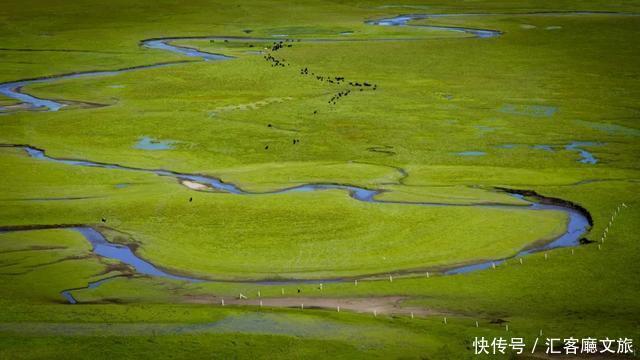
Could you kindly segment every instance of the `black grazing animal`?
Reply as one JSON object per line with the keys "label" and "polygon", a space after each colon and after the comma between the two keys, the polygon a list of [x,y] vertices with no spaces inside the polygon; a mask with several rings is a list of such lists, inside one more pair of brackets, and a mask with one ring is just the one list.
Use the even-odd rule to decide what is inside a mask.
{"label": "black grazing animal", "polygon": [[189,199],[189,202],[192,202],[193,198],[191,196]]}
{"label": "black grazing animal", "polygon": [[105,218],[102,218],[101,220],[104,224],[107,220]]}
{"label": "black grazing animal", "polygon": [[269,149],[269,147],[267,144],[264,149],[267,150]]}

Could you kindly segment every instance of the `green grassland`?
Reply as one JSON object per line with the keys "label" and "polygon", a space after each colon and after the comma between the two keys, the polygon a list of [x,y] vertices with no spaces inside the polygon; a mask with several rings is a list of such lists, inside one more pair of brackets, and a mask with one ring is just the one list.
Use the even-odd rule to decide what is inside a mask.
{"label": "green grassland", "polygon": [[[356,202],[341,191],[245,196],[215,193],[194,193],[164,180],[155,186],[130,186],[107,195],[73,201],[7,200],[8,206],[2,208],[2,219],[6,225],[53,224],[94,224],[106,217],[108,226],[130,235],[140,246],[139,254],[164,268],[205,278],[316,278],[383,273],[389,271],[442,266],[511,255],[527,245],[541,239],[552,239],[564,231],[566,220],[564,214],[551,211],[519,210],[467,207],[428,207]],[[15,153],[13,161],[2,161],[8,166],[2,170],[8,177],[7,186],[18,189],[26,187],[33,196],[36,188],[46,188],[47,179],[34,179],[22,174],[38,165],[64,172],[69,176],[80,179],[83,174],[65,164],[37,164],[37,161]],[[514,228],[509,232],[500,232],[505,223]],[[82,193],[90,194],[93,187],[87,186]],[[468,227],[456,226],[463,221]],[[74,188],[85,188],[78,184]]]}
{"label": "green grassland", "polygon": [[[355,3],[315,1],[284,5],[262,0],[238,4],[205,2],[72,2],[31,0],[5,3],[0,18],[0,81],[191,60],[185,63],[124,73],[35,84],[22,89],[38,97],[71,101],[59,112],[15,111],[0,114],[0,144],[28,144],[45,150],[51,156],[214,176],[249,191],[267,192],[309,183],[338,183],[383,190],[380,200],[464,205],[443,207],[359,202],[338,190],[248,196],[189,190],[174,179],[141,172],[72,166],[34,159],[18,148],[0,147],[0,226],[86,224],[99,228],[111,241],[135,246],[137,255],[172,273],[226,281],[194,283],[135,275],[133,269],[91,253],[91,246],[73,229],[51,229],[0,233],[0,358],[329,358],[473,358],[471,342],[475,336],[523,336],[529,345],[543,329],[545,336],[639,337],[638,183],[640,50],[631,44],[640,36],[640,17],[613,15],[533,15],[529,12],[582,10],[638,13],[637,2],[572,1],[370,2]],[[393,273],[404,270],[429,269],[510,256],[532,243],[552,239],[565,229],[567,218],[562,212],[526,210],[526,202],[496,191],[494,187],[528,189],[586,207],[595,222],[586,238],[599,241],[616,207],[627,204],[617,217],[605,242],[529,255],[485,271],[453,276],[413,276],[332,283],[261,284],[239,280],[284,278],[319,279]],[[428,311],[417,317],[319,309],[287,309],[237,305],[220,307],[220,300],[244,294],[254,301],[259,291],[263,298],[402,298],[401,307]],[[210,62],[139,46],[140,40],[157,37],[218,36],[266,38],[284,34],[301,40],[272,54],[291,65],[273,68],[257,51],[268,52],[269,41],[196,39],[176,40],[174,44],[236,57],[230,61]],[[482,40],[465,34],[411,27],[383,27],[364,24],[364,20],[411,13],[508,13],[513,15],[465,16],[414,21],[420,24],[496,29],[504,35]],[[349,86],[324,83],[299,73],[305,67],[314,73],[376,83],[377,90],[357,91],[333,104],[327,100]],[[579,151],[565,148],[574,141],[599,143],[583,147],[598,159],[598,164],[581,164]],[[155,151],[134,148],[142,137],[170,141],[172,149]],[[68,305],[60,292],[69,288],[80,304]],[[82,289],[90,282],[116,276],[96,288]],[[0,97],[0,106],[14,105],[14,100]],[[466,151],[483,152],[482,156],[460,156]],[[514,207],[467,206],[505,203]]]}

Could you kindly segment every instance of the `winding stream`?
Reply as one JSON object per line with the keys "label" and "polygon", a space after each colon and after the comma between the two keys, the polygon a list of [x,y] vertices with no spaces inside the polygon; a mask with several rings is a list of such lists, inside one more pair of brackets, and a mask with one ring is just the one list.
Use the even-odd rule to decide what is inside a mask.
{"label": "winding stream", "polygon": [[[82,160],[54,158],[47,155],[44,150],[24,145],[11,145],[11,147],[22,148],[31,158],[73,166],[94,167],[116,170],[141,172],[174,178],[182,183],[186,180],[205,185],[220,192],[238,195],[275,195],[295,192],[333,190],[346,191],[352,199],[363,202],[415,206],[444,206],[453,207],[468,206],[490,208],[503,208],[515,211],[529,210],[550,211],[563,211],[568,217],[567,230],[562,235],[547,243],[527,247],[511,257],[494,259],[461,265],[452,265],[447,270],[435,269],[401,270],[394,273],[400,275],[423,274],[427,271],[444,275],[454,275],[487,269],[508,259],[527,255],[536,252],[563,247],[579,246],[581,237],[590,229],[591,222],[587,214],[574,207],[559,203],[553,204],[554,200],[537,195],[539,201],[533,201],[515,192],[512,195],[529,202],[528,206],[501,204],[458,204],[427,202],[417,202],[382,200],[376,199],[376,195],[381,194],[382,190],[361,188],[357,186],[341,184],[307,184],[266,192],[252,192],[244,190],[234,184],[224,182],[218,178],[201,175],[182,173],[159,169],[148,169]],[[193,282],[209,281],[226,282],[246,282],[269,285],[295,283],[326,283],[342,281],[351,281],[356,278],[297,279],[254,281],[235,281],[201,279],[176,275],[164,271],[147,261],[139,257],[127,246],[108,242],[102,234],[90,226],[73,227],[82,234],[92,245],[94,253],[100,256],[117,260],[132,267],[139,274]],[[72,303],[76,302],[69,291],[77,289],[63,291],[63,295]],[[357,277],[362,280],[386,274],[370,274]],[[89,284],[89,288],[93,288],[105,282],[102,280]]]}
{"label": "winding stream", "polygon": [[[386,204],[400,204],[410,206],[463,206],[507,208],[514,211],[526,210],[561,211],[567,214],[569,220],[566,232],[552,241],[525,248],[511,257],[519,257],[540,251],[579,245],[581,236],[589,230],[591,223],[588,213],[560,202],[555,204],[549,199],[537,195],[537,202],[519,195],[513,194],[529,202],[528,206],[497,204],[487,204],[461,205],[441,203],[395,201],[380,200],[375,197],[383,191],[342,184],[307,184],[263,193],[246,191],[233,184],[226,183],[219,179],[201,175],[181,173],[160,169],[147,169],[81,160],[54,158],[46,155],[44,150],[25,145],[3,145],[21,148],[35,159],[75,166],[98,167],[108,169],[143,172],[163,176],[172,177],[184,184],[187,181],[205,185],[218,191],[239,195],[266,194],[279,194],[306,191],[341,190],[347,192],[350,197],[358,201]],[[59,100],[39,98],[22,92],[22,88],[29,85],[67,79],[98,76],[109,76],[131,71],[183,64],[191,61],[178,61],[107,71],[92,71],[13,81],[0,84],[0,94],[19,101],[31,109],[58,110],[67,104]],[[130,266],[139,274],[193,282],[222,280],[207,280],[175,275],[160,269],[149,262],[137,256],[129,247],[108,242],[102,234],[90,226],[80,226],[73,228],[83,235],[92,245],[94,253],[100,256],[117,260]],[[503,33],[496,30],[419,24],[413,25],[408,23],[413,20],[461,16],[506,15],[504,14],[411,14],[375,20],[369,20],[364,23],[380,26],[409,26],[466,33],[478,38],[490,38],[499,36]],[[279,40],[271,38],[227,37],[205,36],[201,37],[171,37],[142,40],[140,45],[146,48],[167,51],[208,61],[222,61],[234,58],[226,55],[209,53],[186,47],[171,44],[172,41],[188,39],[234,40],[273,42]],[[452,275],[487,269],[508,259],[500,258],[470,264],[454,265],[447,269],[438,271],[443,275]],[[266,284],[345,281],[350,279],[324,279],[312,280],[296,279],[272,281],[251,281],[255,283]],[[533,13],[508,15],[572,15],[589,14],[636,15],[630,14],[587,12],[565,12],[561,13]],[[71,304],[76,302],[71,292],[77,289],[69,289],[61,293]],[[360,41],[397,41],[422,39],[361,39]],[[400,274],[423,274],[427,269],[401,271]],[[107,278],[89,284],[87,288],[94,288],[111,279]],[[358,41],[360,40],[314,39],[307,39],[303,41]],[[371,274],[360,278],[369,278],[382,274]]]}
{"label": "winding stream", "polygon": [[[503,14],[495,13],[424,14],[408,14],[387,18],[365,21],[365,24],[380,26],[408,26],[417,28],[464,33],[480,38],[487,38],[498,37],[504,33],[497,30],[422,24],[410,24],[410,21],[457,17],[510,15],[515,16],[555,16],[586,15],[635,16],[639,14],[629,13],[586,11],[567,11],[565,12],[538,12]],[[0,83],[0,94],[26,105],[31,109],[45,109],[49,111],[57,111],[66,105],[65,103],[54,99],[43,99],[23,92],[21,88],[34,84],[74,78],[102,76],[110,76],[132,71],[182,64],[190,61],[177,61],[158,64],[146,65],[106,71],[91,71],[49,76]],[[141,40],[140,45],[146,48],[167,51],[208,61],[220,61],[233,59],[233,57],[221,54],[209,53],[188,47],[171,44],[172,41],[196,39],[207,40],[265,42],[281,41],[279,37],[263,38],[223,36],[186,36],[182,37],[166,37]],[[426,40],[419,38],[399,38],[397,39],[304,39],[305,42],[372,41],[391,41]]]}

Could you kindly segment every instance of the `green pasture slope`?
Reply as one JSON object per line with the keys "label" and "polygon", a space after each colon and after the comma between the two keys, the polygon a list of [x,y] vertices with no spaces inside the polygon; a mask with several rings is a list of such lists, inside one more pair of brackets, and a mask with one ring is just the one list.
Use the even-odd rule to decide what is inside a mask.
{"label": "green pasture slope", "polygon": [[[193,283],[141,276],[125,265],[92,254],[90,245],[76,230],[59,228],[0,233],[0,359],[81,358],[410,358],[443,359],[473,358],[473,337],[524,337],[530,346],[543,330],[543,337],[640,338],[640,247],[637,234],[640,223],[639,64],[640,4],[635,1],[452,1],[274,2],[78,1],[8,0],[0,13],[0,82],[92,70],[109,70],[184,60],[190,62],[120,74],[38,83],[22,89],[35,96],[68,103],[58,112],[27,111],[11,98],[0,97],[0,145],[32,145],[50,156],[214,176],[250,191],[267,192],[308,183],[337,183],[386,190],[377,198],[392,201],[429,202],[459,205],[430,207],[358,202],[339,190],[282,194],[242,195],[190,190],[173,179],[140,172],[73,166],[30,158],[21,148],[0,146],[0,227],[84,224],[98,228],[110,241],[131,245],[141,257],[174,274],[226,281]],[[530,255],[487,270],[456,276],[398,276],[389,281],[384,274],[507,257],[533,243],[550,240],[564,231],[567,219],[563,212],[527,210],[523,201],[494,190],[495,186],[526,190],[576,203],[588,210],[594,221],[587,238],[598,242],[618,205],[626,203],[609,229],[606,241]],[[321,298],[339,301],[395,301],[393,311],[355,311],[320,308],[238,306],[240,293],[255,301],[259,293],[264,300]],[[425,28],[371,26],[363,21],[408,13],[490,13],[416,21],[412,23],[490,29],[504,32],[500,37],[481,39],[466,34]],[[233,60],[212,62],[139,46],[143,38],[229,36],[231,40],[182,39],[173,44],[234,56]],[[377,90],[355,91],[331,105],[331,97],[349,86],[325,83],[300,74],[300,69],[375,84]],[[252,281],[278,278],[315,279],[360,277],[379,273],[384,278],[345,282],[272,284]],[[272,54],[291,65],[275,68],[255,51],[269,52],[270,43],[248,38],[273,38],[298,40]],[[143,137],[170,143],[170,150],[147,150],[135,146]],[[566,147],[575,141],[598,160],[597,164],[582,163],[580,150]],[[69,289],[79,304],[69,305],[60,292]],[[112,277],[109,282],[84,290],[88,283]],[[568,11],[597,11],[614,13],[573,14]],[[529,358],[545,356],[541,348]],[[404,309],[416,310],[413,320]]]}

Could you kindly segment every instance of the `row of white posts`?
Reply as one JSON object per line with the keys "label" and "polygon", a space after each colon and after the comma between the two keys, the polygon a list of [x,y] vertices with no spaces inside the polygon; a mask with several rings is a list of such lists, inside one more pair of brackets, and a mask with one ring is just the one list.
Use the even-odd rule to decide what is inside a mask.
{"label": "row of white posts", "polygon": [[[625,203],[621,203],[621,204],[617,206],[612,215],[608,224],[605,228],[601,237],[600,241],[603,245],[608,235],[610,228],[612,228],[614,221],[616,217],[623,208],[627,208],[628,207]],[[599,243],[598,248],[601,249],[601,245]]]}
{"label": "row of white posts", "polygon": [[[627,208],[629,206],[625,203],[621,203],[616,209],[613,213],[607,226],[604,230],[601,239],[601,243],[604,243],[607,237],[609,231],[613,224],[616,217],[623,208]],[[239,295],[239,299],[247,299],[247,297],[241,293]],[[393,276],[389,274],[389,281],[393,283]],[[447,325],[447,319],[445,316],[443,319],[443,324]],[[373,312],[374,317],[377,317],[377,310],[374,309]],[[544,255],[545,260],[549,259],[548,258],[548,253],[545,252]],[[358,279],[354,280],[354,285],[358,287]],[[479,322],[475,320],[475,328],[479,327]],[[323,285],[322,283],[318,286],[321,291],[323,290]],[[523,265],[523,259],[519,257],[519,263]],[[299,309],[304,310],[304,305],[302,302]],[[410,314],[411,319],[415,318],[413,311]],[[509,331],[509,326],[507,323],[504,330]],[[281,293],[283,296],[285,292],[284,288],[281,288]],[[225,304],[224,299],[221,299],[221,305],[224,306]],[[492,262],[492,268],[495,269],[496,268],[496,264]],[[263,306],[263,302],[264,301],[260,300],[259,305],[261,307]],[[261,298],[261,293],[258,289],[257,295]],[[336,307],[337,312],[340,312],[340,306]],[[431,277],[428,271],[426,274],[427,278]],[[598,244],[598,248],[601,249],[601,244]],[[542,328],[539,333],[542,337]],[[574,249],[571,249],[573,255],[574,253]]]}

